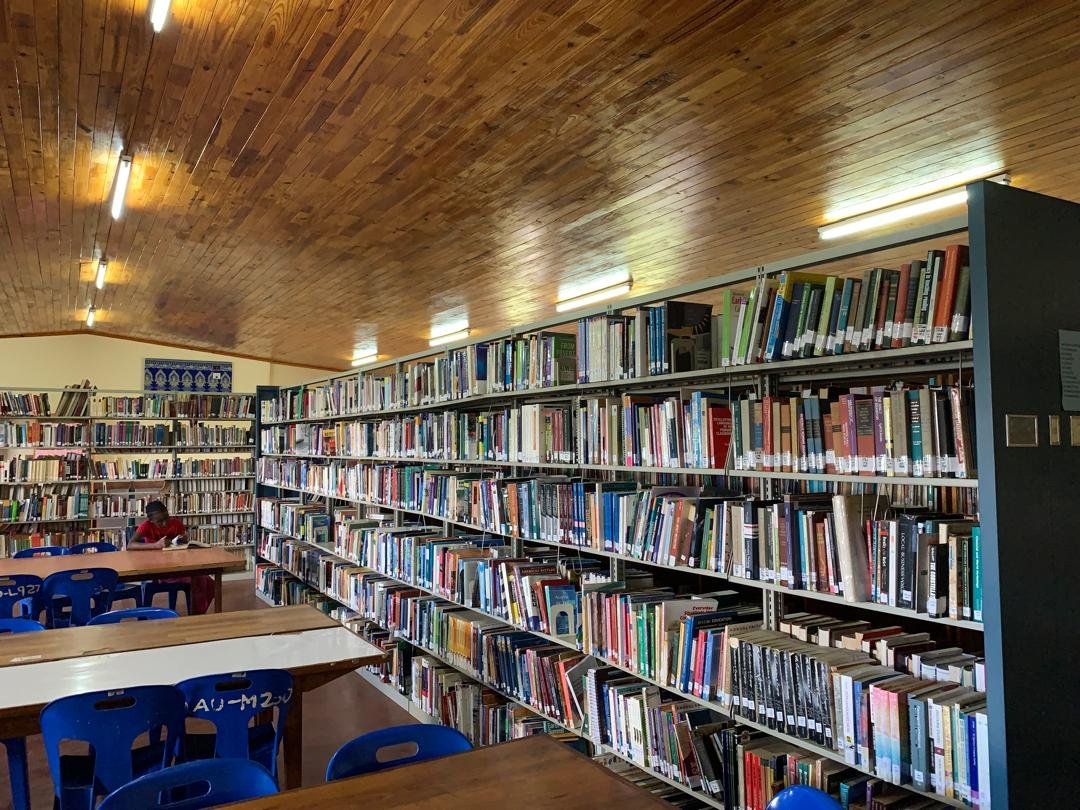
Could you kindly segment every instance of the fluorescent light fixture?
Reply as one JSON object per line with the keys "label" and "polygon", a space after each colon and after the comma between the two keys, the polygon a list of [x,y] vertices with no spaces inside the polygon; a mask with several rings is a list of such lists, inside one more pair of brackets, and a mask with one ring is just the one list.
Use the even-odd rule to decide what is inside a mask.
{"label": "fluorescent light fixture", "polygon": [[107,261],[102,258],[99,262],[95,280],[95,287],[100,290],[104,287],[107,269]]}
{"label": "fluorescent light fixture", "polygon": [[95,319],[95,308],[92,304],[88,310],[86,320],[86,326],[91,329],[94,325]]}
{"label": "fluorescent light fixture", "polygon": [[437,336],[432,336],[429,340],[429,346],[434,347],[446,344],[469,337],[470,331],[468,327],[459,330]]}
{"label": "fluorescent light fixture", "polygon": [[358,367],[373,362],[378,359],[378,354],[375,352],[371,352],[360,356],[354,356],[351,362],[352,367]]}
{"label": "fluorescent light fixture", "polygon": [[114,183],[113,196],[111,208],[111,213],[114,220],[118,220],[122,215],[132,167],[132,156],[121,155]]}
{"label": "fluorescent light fixture", "polygon": [[632,281],[625,281],[611,286],[562,300],[556,302],[556,311],[561,313],[586,306],[591,304],[620,296],[629,292],[632,286]]}
{"label": "fluorescent light fixture", "polygon": [[171,0],[153,0],[151,7],[150,20],[154,31],[160,33],[163,29],[167,20]]}
{"label": "fluorescent light fixture", "polygon": [[972,169],[941,176],[929,181],[906,185],[881,196],[826,211],[825,218],[831,222],[849,218],[861,214],[878,210],[947,190],[956,189],[976,180],[992,178],[1002,174],[1004,170],[1000,163],[980,165]]}
{"label": "fluorescent light fixture", "polygon": [[[967,191],[965,187],[957,187],[931,194],[880,210],[855,216],[823,226],[818,229],[819,237],[824,240],[837,238],[860,232],[871,230],[899,222],[964,204],[967,200]],[[1009,174],[999,174],[992,177],[985,177],[990,181],[1008,184]]]}

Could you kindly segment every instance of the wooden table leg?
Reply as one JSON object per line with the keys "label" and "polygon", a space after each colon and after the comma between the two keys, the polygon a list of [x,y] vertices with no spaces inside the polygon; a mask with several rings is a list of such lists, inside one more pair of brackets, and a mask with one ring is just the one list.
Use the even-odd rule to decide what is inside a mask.
{"label": "wooden table leg", "polygon": [[302,776],[303,728],[303,703],[304,693],[301,689],[296,688],[288,709],[283,736],[283,746],[285,759],[284,780],[283,790],[301,788]]}
{"label": "wooden table leg", "polygon": [[223,612],[222,599],[222,591],[223,575],[221,571],[217,571],[214,576],[214,598],[215,612],[219,613]]}

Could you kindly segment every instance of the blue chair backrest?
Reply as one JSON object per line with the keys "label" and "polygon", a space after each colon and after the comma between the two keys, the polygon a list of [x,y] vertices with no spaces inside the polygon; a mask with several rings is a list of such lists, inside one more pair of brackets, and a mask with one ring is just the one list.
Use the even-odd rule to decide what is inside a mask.
{"label": "blue chair backrest", "polygon": [[[326,780],[330,781],[471,750],[472,746],[467,738],[460,732],[449,727],[437,725],[412,724],[382,729],[362,735],[343,745],[332,757],[327,767]],[[377,755],[383,749],[414,742],[418,750],[413,754],[380,762]]]}
{"label": "blue chair backrest", "polygon": [[293,676],[285,670],[265,669],[232,674],[222,674],[197,677],[180,682],[177,686],[185,696],[189,717],[211,721],[215,727],[215,756],[229,758],[248,758],[251,753],[249,747],[249,722],[260,713],[274,708],[278,710],[274,731],[274,754],[269,761],[275,766],[288,708],[293,692]]}
{"label": "blue chair backrest", "polygon": [[24,549],[15,553],[12,557],[16,559],[35,557],[58,556],[66,555],[69,550],[67,547],[57,546],[43,546],[40,547]]}
{"label": "blue chair backrest", "polygon": [[113,610],[93,617],[88,621],[88,626],[119,623],[125,621],[139,621],[178,618],[178,612],[166,608],[146,607],[138,607],[125,609]]}
{"label": "blue chair backrest", "polygon": [[50,771],[58,792],[62,784],[60,743],[66,740],[85,742],[91,747],[95,781],[106,794],[126,784],[134,778],[131,750],[133,743],[143,733],[151,732],[152,739],[164,727],[166,736],[161,765],[154,764],[154,770],[169,765],[178,741],[184,730],[185,706],[182,693],[174,686],[154,685],[118,690],[93,692],[61,698],[48,704],[41,712],[40,721]]}
{"label": "blue chair backrest", "polygon": [[8,618],[12,616],[14,608],[23,600],[31,599],[34,605],[38,604],[43,584],[41,578],[35,575],[19,574],[0,576],[0,618]]}
{"label": "blue chair backrest", "polygon": [[29,619],[19,618],[0,618],[0,635],[42,631],[46,629],[38,622]]}
{"label": "blue chair backrest", "polygon": [[105,798],[97,810],[199,810],[239,801],[273,795],[278,792],[275,780],[262,766],[252,761],[240,759],[211,759],[182,764],[146,775],[120,788]]}
{"label": "blue chair backrest", "polygon": [[75,555],[79,554],[100,553],[114,552],[118,550],[117,546],[111,543],[102,541],[77,544],[70,547],[69,553]]}
{"label": "blue chair backrest", "polygon": [[70,597],[71,602],[70,623],[75,626],[82,626],[88,623],[94,612],[107,611],[111,605],[112,590],[116,588],[118,577],[117,571],[109,568],[88,568],[57,572],[50,575],[44,581],[42,591],[42,601],[50,615],[50,626],[57,626],[58,610],[53,597],[62,596]]}
{"label": "blue chair backrest", "polygon": [[805,785],[795,785],[784,789],[774,796],[767,806],[766,810],[841,810],[841,805],[825,792]]}

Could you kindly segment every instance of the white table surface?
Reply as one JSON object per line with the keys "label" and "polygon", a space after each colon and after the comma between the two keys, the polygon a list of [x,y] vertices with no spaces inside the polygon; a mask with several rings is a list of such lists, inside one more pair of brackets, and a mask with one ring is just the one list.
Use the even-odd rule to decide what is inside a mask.
{"label": "white table surface", "polygon": [[[194,676],[269,668],[289,670],[359,658],[382,657],[384,652],[342,627],[274,635],[247,637],[68,659],[0,668],[0,709],[39,706],[61,697],[95,691],[156,684],[173,684]],[[66,632],[60,629],[45,632]]]}

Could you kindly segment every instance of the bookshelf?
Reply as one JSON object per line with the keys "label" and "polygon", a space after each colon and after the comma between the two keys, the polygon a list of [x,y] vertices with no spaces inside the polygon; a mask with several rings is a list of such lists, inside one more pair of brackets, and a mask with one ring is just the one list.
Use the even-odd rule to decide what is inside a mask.
{"label": "bookshelf", "polygon": [[[259,389],[258,496],[325,505],[327,515],[344,508],[393,515],[384,539],[413,524],[504,542],[514,556],[546,547],[561,561],[619,580],[646,570],[660,583],[701,595],[725,586],[760,604],[762,626],[776,630],[784,617],[800,610],[879,627],[884,621],[984,658],[985,730],[978,752],[986,756],[993,805],[1003,807],[1040,795],[1063,795],[1070,787],[1067,770],[1024,767],[1048,751],[1076,754],[1073,702],[1046,687],[1075,669],[1073,595],[1052,571],[1067,570],[1069,531],[1080,507],[1053,495],[1078,472],[1080,428],[1062,408],[1057,329],[1080,329],[1080,280],[1062,271],[1080,250],[1080,206],[987,182],[970,185],[966,216],[856,242],[573,313],[312,382],[296,390]],[[572,533],[538,536],[444,497],[434,509],[424,498],[443,475],[483,498],[489,490],[502,494],[512,482],[559,477],[645,488],[678,484],[730,488],[763,502],[793,494],[842,494],[932,506],[978,519],[983,620],[902,606],[893,583],[892,603],[875,598],[852,601],[834,589],[796,586],[774,573],[754,577],[642,555],[642,550],[578,542]],[[706,368],[638,377],[489,390],[481,386],[429,385],[431,379],[456,380],[450,366],[482,344],[541,335],[595,316],[618,316],[653,304],[753,285],[781,274],[818,270],[850,277],[855,261],[872,267],[875,253],[907,245],[939,249],[958,240],[969,244],[972,338],[916,346]],[[956,460],[942,466],[942,474],[916,475],[881,469],[869,474],[739,467],[737,450],[720,465],[597,463],[515,455],[521,448],[438,441],[426,445],[401,436],[459,423],[472,430],[479,415],[521,420],[524,406],[569,407],[592,397],[619,398],[628,393],[688,399],[696,390],[723,393],[732,401],[761,401],[787,394],[903,382],[905,389],[943,385],[973,384],[971,441],[978,453],[978,475],[959,477]],[[583,730],[490,679],[371,606],[362,588],[403,589],[468,615],[576,652],[579,645],[420,582],[412,570],[393,570],[385,561],[406,546],[372,545],[363,558],[334,546],[259,528],[257,535],[305,545],[328,565],[352,566],[352,592],[305,583],[343,617],[358,616],[562,727],[581,735]],[[701,706],[816,757],[845,763],[844,752],[747,717],[736,707],[683,689],[600,655],[597,660],[689,704]],[[1005,417],[1030,417],[1039,427],[1034,447],[1014,441],[1023,419],[1009,422],[1014,440],[1007,438]],[[672,772],[649,771],[712,806],[722,805]],[[972,802],[959,794],[951,798],[904,783],[901,788],[958,807]],[[332,433],[330,446],[311,447],[316,430]],[[854,770],[878,775],[876,762],[856,763],[845,759]],[[571,424],[572,444],[557,451],[575,453],[583,433]],[[1060,440],[1049,442],[1049,417],[1059,419]],[[602,743],[598,749],[629,760],[625,753]]]}
{"label": "bookshelf", "polygon": [[[67,545],[90,540],[105,540],[123,546],[133,526],[143,519],[146,502],[159,499],[187,524],[192,543],[234,549],[250,561],[254,507],[254,397],[250,394],[201,394],[105,390],[90,388],[38,389],[1,388],[4,404],[0,417],[0,497],[6,506],[0,528],[3,557],[32,544]],[[67,463],[62,475],[30,474],[62,462]]]}

